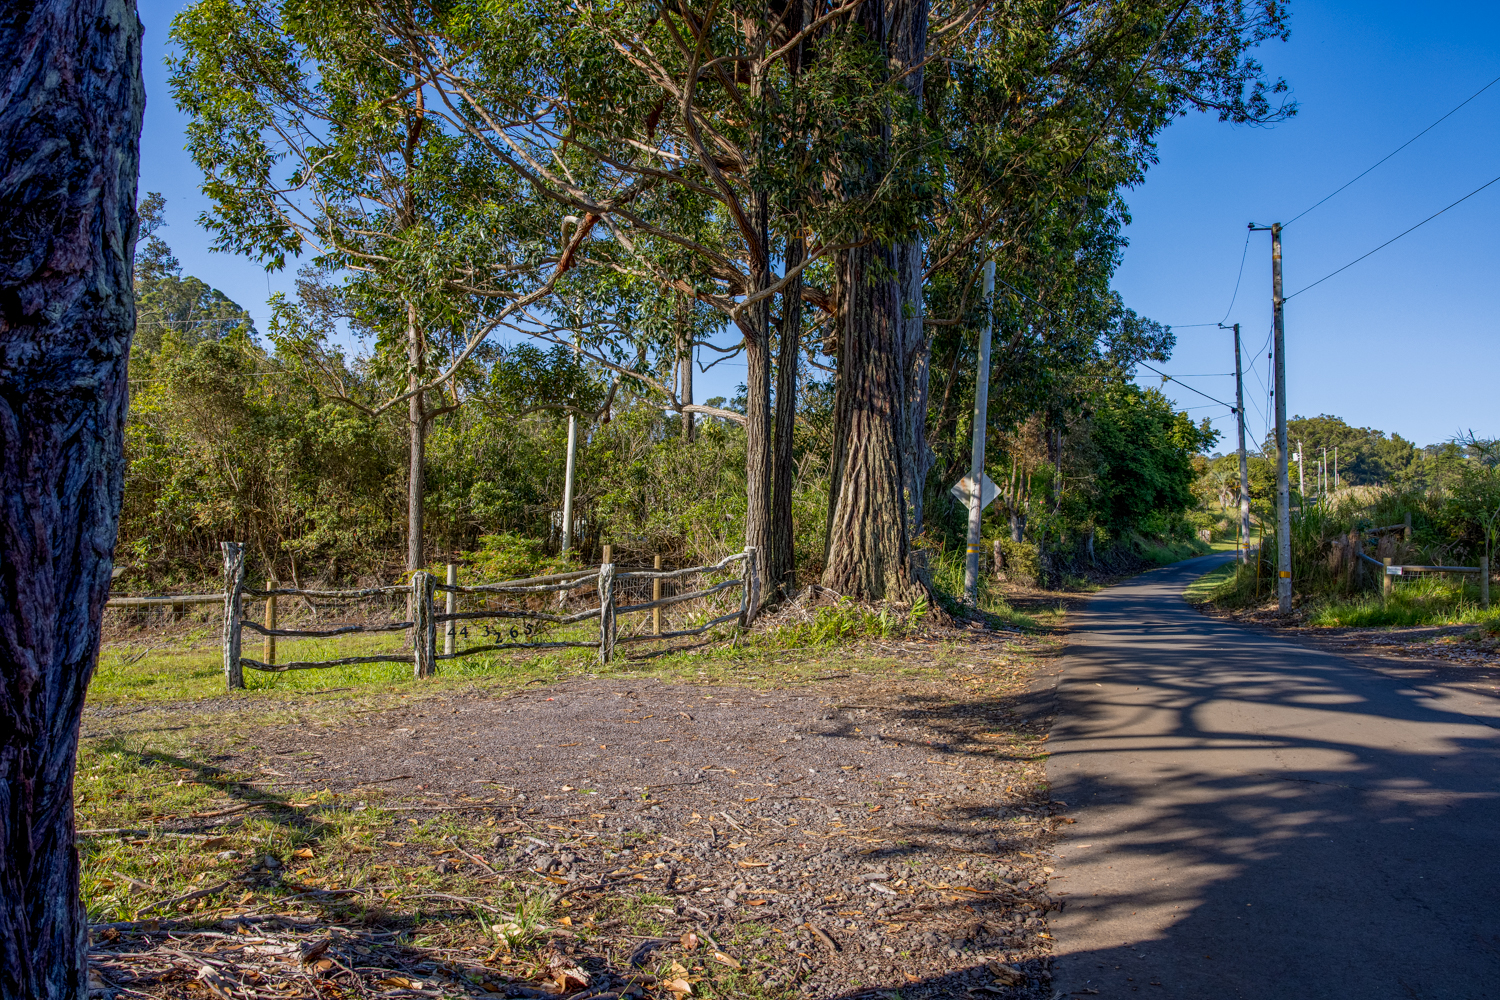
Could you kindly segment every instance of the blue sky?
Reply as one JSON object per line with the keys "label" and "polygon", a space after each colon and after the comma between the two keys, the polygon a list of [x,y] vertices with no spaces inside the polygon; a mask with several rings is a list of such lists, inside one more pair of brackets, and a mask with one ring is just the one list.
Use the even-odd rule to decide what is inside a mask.
{"label": "blue sky", "polygon": [[[1272,128],[1233,127],[1199,115],[1179,120],[1161,137],[1160,160],[1141,187],[1128,193],[1131,244],[1115,283],[1129,307],[1178,329],[1178,351],[1162,369],[1219,400],[1233,401],[1233,370],[1231,335],[1199,323],[1241,322],[1245,347],[1250,438],[1261,440],[1270,411],[1263,387],[1268,370],[1263,350],[1271,320],[1269,233],[1252,234],[1234,307],[1230,305],[1246,244],[1246,223],[1285,222],[1369,166],[1500,74],[1500,6],[1491,2],[1291,2],[1293,38],[1260,51],[1269,73],[1286,77],[1301,110],[1295,119]],[[1500,282],[1496,282],[1499,183],[1368,259],[1287,303],[1288,410],[1295,414],[1329,413],[1427,445],[1471,428],[1482,436],[1500,436],[1495,380],[1500,368]],[[1285,290],[1288,295],[1347,263],[1500,173],[1500,83],[1353,186],[1285,229]],[[183,119],[172,105],[163,64],[170,19],[182,3],[144,0],[147,104],[140,191],[160,191],[168,198],[166,238],[187,270],[247,307],[264,330],[269,290],[290,290],[291,271],[270,275],[250,260],[209,252],[209,235],[194,222],[207,203],[198,190],[199,174],[183,149]],[[1173,382],[1162,388],[1196,417],[1211,416],[1232,444],[1233,416]],[[733,395],[744,368],[729,361],[697,380],[698,396]]]}
{"label": "blue sky", "polygon": [[[1138,312],[1177,326],[1178,348],[1164,372],[1188,374],[1233,372],[1232,334],[1191,324],[1237,321],[1260,378],[1246,376],[1250,439],[1262,440],[1270,411],[1263,385],[1268,376],[1265,343],[1271,327],[1270,234],[1252,233],[1237,301],[1229,309],[1249,223],[1286,222],[1380,159],[1500,74],[1500,5],[1488,3],[1293,2],[1291,40],[1261,50],[1269,72],[1286,77],[1301,110],[1294,120],[1268,129],[1225,126],[1203,115],[1180,120],[1162,136],[1159,162],[1143,186],[1127,195],[1134,221],[1127,231],[1131,244],[1114,285]],[[1329,413],[1427,445],[1469,428],[1482,435],[1500,435],[1495,378],[1500,369],[1500,283],[1496,282],[1500,182],[1373,256],[1286,303],[1289,414]],[[1351,187],[1285,229],[1283,241],[1284,291],[1289,296],[1500,174],[1500,83]],[[1233,416],[1192,393],[1169,383],[1164,390],[1197,417],[1212,416],[1232,447]],[[1233,402],[1232,376],[1185,379],[1215,398]]]}

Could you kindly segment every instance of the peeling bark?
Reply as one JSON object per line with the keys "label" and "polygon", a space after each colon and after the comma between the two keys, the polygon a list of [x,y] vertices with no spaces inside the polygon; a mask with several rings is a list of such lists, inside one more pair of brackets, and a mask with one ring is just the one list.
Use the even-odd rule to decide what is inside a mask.
{"label": "peeling bark", "polygon": [[0,1000],[55,1000],[86,997],[86,914],[80,900],[73,806],[73,775],[85,690],[96,663],[102,614],[109,589],[124,475],[123,433],[128,395],[127,360],[136,317],[131,283],[140,138],[144,106],[139,20],[129,0],[14,0],[0,19],[0,52],[7,53],[0,99],[0,378]]}
{"label": "peeling bark", "polygon": [[[775,436],[773,452],[772,539],[770,578],[788,596],[796,590],[796,575],[792,504],[792,487],[796,472],[793,450],[796,412],[799,353],[802,316],[802,283],[799,275],[787,288],[782,297],[782,310],[776,371],[775,412]],[[787,240],[786,266],[789,271],[804,260],[804,242],[800,237]]]}
{"label": "peeling bark", "polygon": [[[921,514],[920,492],[929,464],[925,435],[927,340],[921,324],[921,243],[916,237],[893,246],[869,245],[850,251],[846,258],[843,322],[838,345],[838,381],[835,393],[833,468],[824,586],[858,599],[909,602],[925,594],[925,587],[911,557],[911,531]],[[929,0],[882,0],[861,6],[857,16],[868,35],[885,49],[892,67],[902,71],[925,58]],[[906,78],[906,86],[920,89],[922,76],[919,70]]]}

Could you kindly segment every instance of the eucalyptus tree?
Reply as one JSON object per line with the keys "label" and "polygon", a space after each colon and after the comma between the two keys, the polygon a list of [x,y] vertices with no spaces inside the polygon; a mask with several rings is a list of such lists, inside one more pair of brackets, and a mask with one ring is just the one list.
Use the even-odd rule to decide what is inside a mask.
{"label": "eucalyptus tree", "polygon": [[81,900],[73,798],[76,752],[86,689],[97,661],[101,623],[110,585],[125,466],[123,431],[128,395],[127,362],[136,311],[131,285],[140,140],[145,98],[141,75],[141,24],[130,0],[44,0],[9,5],[0,23],[0,50],[9,53],[0,78],[0,269],[0,660],[0,969],[2,1000],[74,1000],[87,995],[87,913]]}
{"label": "eucalyptus tree", "polygon": [[201,220],[215,235],[215,249],[246,255],[278,270],[293,256],[309,255],[358,327],[374,335],[375,363],[390,387],[382,398],[358,400],[327,384],[332,394],[376,416],[405,403],[409,435],[407,566],[414,570],[425,563],[423,486],[425,442],[430,420],[461,399],[462,370],[500,321],[545,297],[559,270],[557,258],[541,238],[525,181],[433,112],[427,34],[442,27],[434,10],[404,6],[398,19],[364,3],[302,0],[202,0],[177,15],[171,32],[181,51],[171,62],[173,97],[189,118],[188,149],[206,177],[202,188],[213,203]]}
{"label": "eucalyptus tree", "polygon": [[[926,428],[930,408],[931,333],[947,328],[973,329],[980,315],[975,280],[984,259],[1000,260],[1002,280],[1032,266],[1019,252],[1063,216],[1067,228],[1094,223],[1100,202],[1140,179],[1155,156],[1154,138],[1173,117],[1195,108],[1239,122],[1272,122],[1292,109],[1269,101],[1284,85],[1267,81],[1249,53],[1257,44],[1286,34],[1285,5],[1275,0],[1102,0],[1090,3],[1022,2],[960,3],[890,0],[882,5],[889,27],[884,48],[893,78],[910,79],[924,66],[918,118],[905,126],[921,133],[922,181],[934,194],[935,206],[900,242],[921,249],[899,270],[902,295],[878,289],[879,301],[864,307],[888,314],[881,342],[903,352],[904,378],[889,377],[867,403],[881,419],[839,427],[834,456],[836,481],[845,484],[831,499],[827,586],[865,596],[900,595],[919,583],[898,557],[882,560],[894,573],[883,590],[868,576],[869,554],[878,544],[892,550],[921,526],[921,495],[933,459]],[[1049,329],[1105,331],[1101,315],[1120,310],[1095,277],[1075,284],[1093,294],[1071,294],[1073,264],[1065,253],[1048,253],[1039,279],[1043,292],[1029,303],[1028,337]],[[870,392],[867,363],[884,364],[885,354],[871,350],[865,358],[840,356],[838,379],[859,385],[846,395],[856,401]],[[900,479],[905,503],[868,504],[855,483]],[[909,49],[920,32],[898,26],[930,23],[924,49]],[[895,334],[912,316],[922,317],[900,341]],[[839,469],[854,460],[854,478]]]}
{"label": "eucalyptus tree", "polygon": [[435,91],[442,96],[453,131],[467,131],[557,208],[563,259],[598,284],[607,274],[663,300],[686,299],[706,307],[737,332],[747,365],[747,541],[769,555],[763,579],[768,587],[784,579],[791,558],[775,532],[774,435],[790,435],[790,426],[772,427],[771,390],[773,328],[780,327],[784,355],[778,392],[784,401],[795,397],[795,352],[804,331],[803,299],[829,311],[834,295],[802,281],[894,219],[909,228],[917,189],[902,172],[915,159],[873,156],[884,139],[875,126],[908,89],[894,84],[858,18],[861,0],[735,7],[679,0],[665,5],[543,3],[452,19],[448,33],[430,38]]}

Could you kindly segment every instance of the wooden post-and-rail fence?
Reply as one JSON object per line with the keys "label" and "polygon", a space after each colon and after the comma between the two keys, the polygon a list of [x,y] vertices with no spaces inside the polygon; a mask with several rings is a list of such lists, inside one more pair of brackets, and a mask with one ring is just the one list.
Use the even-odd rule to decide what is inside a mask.
{"label": "wooden post-and-rail fence", "polygon": [[[598,648],[601,662],[611,662],[617,644],[697,635],[732,620],[747,628],[760,604],[756,549],[749,548],[710,565],[663,571],[659,557],[653,570],[618,570],[607,544],[601,566],[568,573],[460,587],[456,581],[456,567],[450,565],[443,583],[427,571],[414,572],[410,584],[349,590],[312,590],[282,587],[272,580],[263,591],[246,585],[244,549],[238,542],[222,544],[224,594],[110,599],[109,606],[121,607],[223,602],[223,664],[228,689],[243,689],[245,668],[274,672],[370,663],[411,663],[416,677],[434,676],[439,662],[485,652],[517,649]],[[343,600],[408,593],[413,620],[308,629],[278,627],[275,599],[291,596]],[[329,638],[343,635],[410,631],[413,651],[352,656],[328,660],[276,662],[275,638]],[[557,614],[523,608],[458,611],[459,595],[531,595],[577,591],[589,587],[596,589],[600,605],[577,612]],[[740,588],[739,608],[690,628],[662,632],[660,618],[661,608],[709,597],[733,587]],[[523,622],[508,629],[511,640],[457,648],[459,622],[495,620]],[[600,622],[596,641],[530,641],[534,621],[550,625],[573,625],[596,619]],[[662,582],[694,575],[722,572],[735,563],[742,563],[741,574],[712,585],[662,598]],[[651,581],[652,600],[617,607],[616,592],[620,581]],[[651,631],[621,637],[618,633],[618,615],[651,611]],[[245,629],[263,636],[263,661],[245,657],[241,643]],[[265,599],[265,624],[244,617],[245,598]],[[505,634],[485,628],[487,633],[503,640]],[[437,603],[437,593],[445,595],[441,611]],[[438,642],[439,625],[444,636],[440,653]]]}
{"label": "wooden post-and-rail fence", "polygon": [[1382,573],[1382,601],[1388,601],[1393,595],[1395,578],[1410,573],[1441,573],[1478,574],[1481,608],[1488,609],[1490,605],[1490,567],[1488,557],[1481,557],[1478,567],[1410,565],[1395,565],[1393,559],[1389,557],[1378,560],[1360,551],[1359,558],[1379,568]]}

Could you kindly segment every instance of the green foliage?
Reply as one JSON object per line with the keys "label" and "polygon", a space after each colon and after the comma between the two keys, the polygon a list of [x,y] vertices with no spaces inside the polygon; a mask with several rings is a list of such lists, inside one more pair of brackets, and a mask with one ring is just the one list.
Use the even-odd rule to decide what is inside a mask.
{"label": "green foliage", "polygon": [[921,599],[909,609],[899,611],[887,606],[872,609],[841,597],[836,603],[817,608],[810,620],[780,627],[767,635],[762,641],[772,645],[799,648],[838,645],[864,638],[887,639],[904,637],[927,613],[927,604]]}
{"label": "green foliage", "polygon": [[1215,440],[1209,433],[1194,425],[1185,413],[1176,412],[1160,391],[1127,385],[1110,390],[1094,414],[1091,436],[1101,460],[1091,505],[1101,524],[1117,534],[1131,529],[1154,535],[1168,534],[1173,517],[1184,513],[1197,503],[1191,489],[1196,476],[1191,457]]}
{"label": "green foliage", "polygon": [[565,572],[579,567],[578,560],[548,554],[544,539],[529,538],[510,533],[480,535],[478,548],[463,553],[462,579],[467,582],[492,582]]}
{"label": "green foliage", "polygon": [[[1410,473],[1418,460],[1418,452],[1414,445],[1394,433],[1390,434],[1370,428],[1354,428],[1335,416],[1322,415],[1312,418],[1294,417],[1287,421],[1288,437],[1293,454],[1300,440],[1304,450],[1306,466],[1310,473],[1326,447],[1331,476],[1336,449],[1340,483],[1345,486],[1383,484]],[[1264,450],[1274,455],[1274,439],[1268,438]],[[1293,462],[1291,475],[1295,484],[1297,471]]]}

